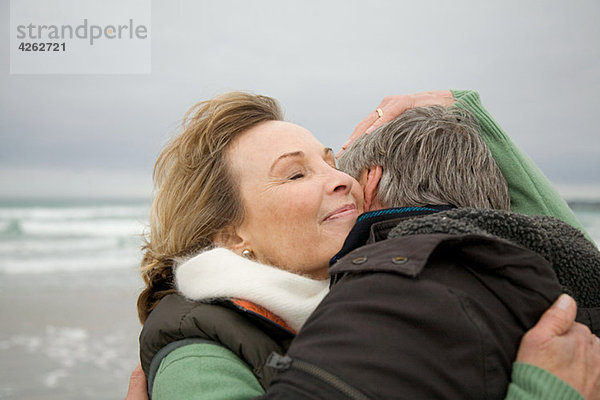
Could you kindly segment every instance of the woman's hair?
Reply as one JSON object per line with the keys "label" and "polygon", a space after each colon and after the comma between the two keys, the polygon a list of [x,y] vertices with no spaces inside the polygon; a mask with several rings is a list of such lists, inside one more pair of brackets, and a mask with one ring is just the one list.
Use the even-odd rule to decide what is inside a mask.
{"label": "woman's hair", "polygon": [[366,167],[381,165],[383,170],[378,193],[381,203],[388,207],[439,205],[453,205],[457,207],[488,208],[509,210],[510,201],[507,183],[480,134],[477,122],[471,112],[455,107],[429,106],[408,110],[392,121],[368,135],[362,135],[338,158],[338,167],[357,179]]}
{"label": "woman's hair", "polygon": [[227,151],[232,142],[244,132],[262,122],[282,119],[282,113],[277,101],[269,97],[239,92],[230,92],[196,104],[186,113],[182,124],[183,132],[170,141],[162,151],[155,165],[153,175],[156,194],[151,208],[149,232],[146,236],[141,271],[146,287],[139,296],[137,302],[139,318],[142,324],[163,296],[175,292],[173,269],[177,258],[188,256],[212,245],[216,234],[241,222],[245,214],[237,184],[227,165]]}

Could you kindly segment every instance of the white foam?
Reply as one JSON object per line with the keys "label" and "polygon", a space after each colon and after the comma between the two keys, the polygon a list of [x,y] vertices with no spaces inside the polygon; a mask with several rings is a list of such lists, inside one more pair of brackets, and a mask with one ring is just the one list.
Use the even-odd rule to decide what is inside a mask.
{"label": "white foam", "polygon": [[24,220],[20,223],[22,234],[29,235],[60,236],[82,235],[103,236],[113,236],[142,235],[145,225],[139,221],[134,220],[112,219],[104,219],[102,220],[67,221],[61,220],[53,221],[31,220]]}
{"label": "white foam", "polygon": [[0,220],[0,232],[7,231],[11,225],[12,223],[12,221],[8,220]]}
{"label": "white foam", "polygon": [[15,347],[22,347],[28,352],[42,353],[52,361],[56,368],[43,377],[44,386],[51,387],[56,387],[61,380],[70,375],[74,368],[87,364],[105,370],[113,370],[117,368],[127,371],[130,367],[127,361],[120,358],[122,350],[118,347],[131,332],[118,332],[102,337],[93,337],[88,330],[78,327],[59,327],[48,325],[41,336],[25,335],[16,335],[0,342],[0,351]]}
{"label": "white foam", "polygon": [[59,255],[63,255],[66,253],[70,256],[77,252],[104,251],[116,249],[127,246],[139,248],[141,244],[140,240],[134,237],[129,238],[119,237],[93,237],[89,238],[71,238],[67,239],[59,238],[32,238],[25,240],[6,240],[0,243],[0,257],[29,256]]}
{"label": "white foam", "polygon": [[104,206],[86,207],[76,206],[72,207],[68,206],[64,207],[4,207],[0,208],[0,220],[21,219],[46,220],[93,219],[111,217],[148,219],[148,206],[144,205],[139,206]]}
{"label": "white foam", "polygon": [[88,342],[88,333],[85,329],[79,328],[46,326],[46,344],[44,352],[48,357],[56,362],[63,368],[70,368],[79,362],[89,360]]}
{"label": "white foam", "polygon": [[144,220],[148,214],[148,205],[137,204],[69,205],[0,207],[0,272],[12,274],[56,272],[71,272],[101,269],[121,269],[139,265],[141,255],[142,235],[146,227]]}
{"label": "white foam", "polygon": [[32,258],[4,257],[0,258],[0,271],[9,274],[31,274],[61,272],[79,272],[99,270],[126,269],[134,268],[140,263],[141,257],[140,251],[135,249],[124,249],[104,254],[103,253],[86,255],[76,254],[61,257],[57,256],[49,258],[40,258],[36,257]]}

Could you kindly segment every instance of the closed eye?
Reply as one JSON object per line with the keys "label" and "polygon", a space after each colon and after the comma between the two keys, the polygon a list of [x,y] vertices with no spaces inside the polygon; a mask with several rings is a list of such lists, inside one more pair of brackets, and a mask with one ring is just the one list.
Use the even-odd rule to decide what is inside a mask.
{"label": "closed eye", "polygon": [[301,172],[297,173],[296,173],[289,178],[289,180],[297,180],[303,178],[305,176],[304,173],[299,173]]}

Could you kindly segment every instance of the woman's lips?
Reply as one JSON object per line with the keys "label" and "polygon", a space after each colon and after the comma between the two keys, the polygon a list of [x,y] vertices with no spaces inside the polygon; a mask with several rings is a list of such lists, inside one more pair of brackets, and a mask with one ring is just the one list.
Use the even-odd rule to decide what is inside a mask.
{"label": "woman's lips", "polygon": [[329,221],[335,219],[351,216],[356,216],[358,213],[355,205],[353,204],[346,204],[327,215],[324,221]]}

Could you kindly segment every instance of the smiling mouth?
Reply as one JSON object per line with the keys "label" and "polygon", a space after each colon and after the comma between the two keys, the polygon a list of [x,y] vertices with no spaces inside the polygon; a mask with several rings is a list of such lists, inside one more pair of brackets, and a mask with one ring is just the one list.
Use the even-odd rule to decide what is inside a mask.
{"label": "smiling mouth", "polygon": [[350,216],[355,216],[358,214],[357,210],[356,205],[352,204],[347,204],[329,214],[324,220],[324,221],[328,221],[340,218],[342,218]]}

